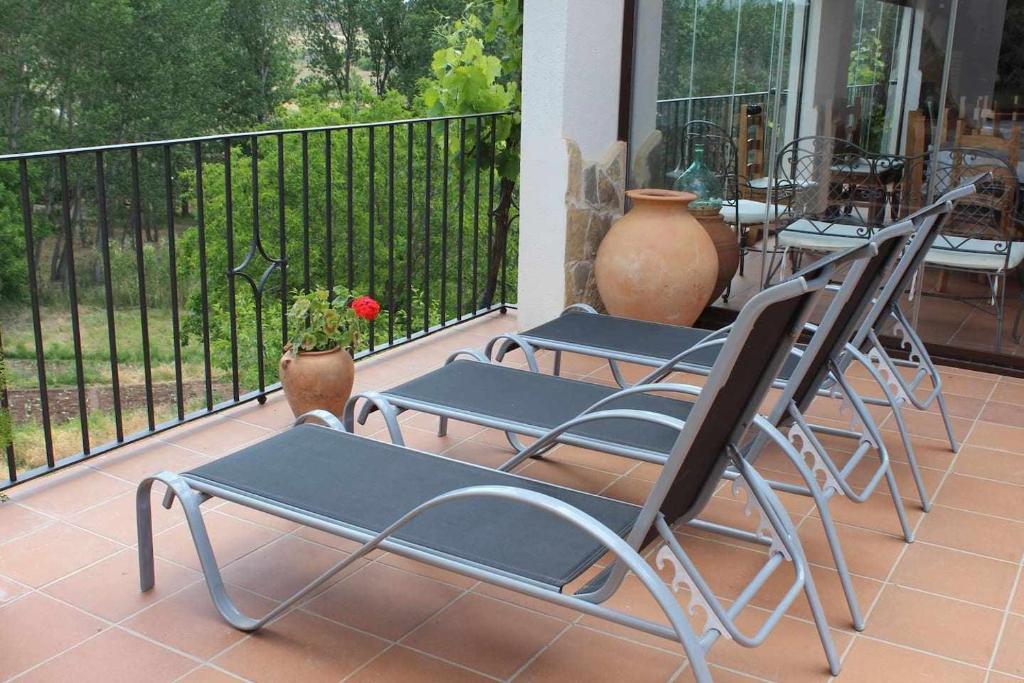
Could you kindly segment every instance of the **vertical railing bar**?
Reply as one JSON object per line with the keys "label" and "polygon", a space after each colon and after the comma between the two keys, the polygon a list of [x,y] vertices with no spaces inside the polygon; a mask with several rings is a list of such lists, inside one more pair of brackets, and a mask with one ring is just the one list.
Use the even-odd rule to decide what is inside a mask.
{"label": "vertical railing bar", "polygon": [[[508,219],[509,225],[507,226],[508,234],[506,234],[504,247],[501,256],[502,262],[501,285],[502,289],[501,300],[503,306],[508,303],[507,285],[508,277],[508,259],[509,243],[512,231],[512,216],[509,215]],[[509,210],[510,214],[512,210],[510,205]]]}
{"label": "vertical railing bar", "polygon": [[406,313],[405,330],[405,335],[407,339],[411,337],[413,312],[412,305],[412,260],[414,236],[413,231],[413,158],[414,148],[413,144],[414,130],[413,123],[407,124],[406,175],[406,239],[405,272]]}
{"label": "vertical railing bar", "polygon": [[[17,469],[16,456],[13,435],[11,437],[4,449],[6,462],[8,471],[8,480],[14,483],[17,479]],[[6,415],[7,426],[13,429],[13,422],[10,413],[10,406],[7,382],[0,376],[0,413]],[[5,358],[3,350],[2,328],[0,328],[0,363],[5,363]],[[0,429],[3,429],[4,425],[0,423]]]}
{"label": "vertical railing bar", "polygon": [[185,416],[183,379],[180,334],[180,322],[178,304],[178,294],[175,227],[174,214],[174,196],[172,182],[172,166],[170,145],[164,145],[164,175],[165,189],[166,219],[168,234],[168,254],[172,324],[173,347],[177,416],[179,421],[183,421]]}
{"label": "vertical railing bar", "polygon": [[440,323],[443,327],[447,318],[447,277],[449,213],[449,154],[450,134],[449,120],[445,118],[443,129],[443,173],[442,198],[441,243],[440,276]]}
{"label": "vertical railing bar", "polygon": [[278,193],[279,265],[281,281],[280,293],[281,307],[281,342],[282,346],[286,345],[288,340],[288,306],[287,251],[285,199],[284,148],[284,134],[277,134],[277,187]]}
{"label": "vertical railing bar", "polygon": [[[368,131],[368,247],[368,274],[369,296],[376,298],[375,277],[375,264],[376,238],[375,234],[376,204],[375,178],[376,172],[375,127],[370,127]],[[375,321],[370,321],[369,326],[368,350],[373,351],[375,347]]]}
{"label": "vertical railing bar", "polygon": [[388,306],[388,344],[394,344],[395,294],[395,226],[394,222],[395,194],[395,155],[394,151],[395,133],[395,125],[388,125],[388,166],[387,189],[388,213],[388,258],[387,265],[388,279],[387,284]]}
{"label": "vertical railing bar", "polygon": [[32,210],[27,163],[26,159],[20,159],[19,167],[20,194],[23,224],[26,240],[26,254],[31,308],[32,312],[34,341],[36,353],[36,362],[40,396],[40,407],[47,467],[55,467],[48,396],[48,390],[43,337],[40,316],[39,292],[37,279],[38,275],[35,253],[35,247],[32,223]]}
{"label": "vertical railing bar", "polygon": [[[258,136],[254,135],[250,137],[250,155],[252,207],[252,228],[250,248],[250,253],[262,248],[259,193],[259,155],[258,148],[259,140]],[[262,302],[262,286],[255,285],[251,287],[253,296],[255,324],[258,390],[262,392],[266,389],[265,376],[265,359],[263,333]]]}
{"label": "vertical railing bar", "polygon": [[466,119],[459,119],[460,127],[459,139],[460,149],[459,153],[458,218],[457,247],[457,283],[456,302],[457,306],[456,319],[461,320],[463,313],[463,274],[465,209],[464,204],[465,182],[465,145]]}
{"label": "vertical railing bar", "polygon": [[72,337],[75,355],[76,380],[78,396],[78,405],[81,428],[82,452],[86,454],[90,453],[90,446],[87,407],[86,403],[85,382],[77,291],[77,282],[74,255],[74,236],[72,231],[70,205],[70,193],[66,155],[62,154],[58,158],[61,188],[62,204],[61,218],[65,241],[65,253],[72,331]]}
{"label": "vertical railing bar", "polygon": [[151,431],[155,429],[155,409],[153,395],[151,358],[148,322],[148,305],[146,291],[142,227],[142,213],[139,178],[139,169],[138,148],[132,148],[130,152],[132,208],[132,220],[134,224],[134,241],[137,270],[140,314],[141,338],[143,353],[145,390],[147,409],[148,426]]}
{"label": "vertical railing bar", "polygon": [[431,249],[431,209],[432,195],[431,191],[432,155],[432,122],[428,120],[425,126],[425,180],[424,203],[423,271],[423,333],[429,332],[430,322],[430,271]]}
{"label": "vertical railing bar", "polygon": [[484,286],[489,289],[487,300],[488,307],[492,305],[495,293],[491,288],[491,277],[492,269],[497,276],[497,263],[492,267],[491,261],[497,257],[494,253],[494,230],[495,224],[494,193],[496,168],[497,136],[497,117],[492,115],[490,119],[491,126],[490,165],[488,179],[488,211],[487,234],[487,246],[485,260],[487,282]]}
{"label": "vertical railing bar", "polygon": [[325,261],[327,289],[332,290],[334,286],[333,241],[333,180],[332,157],[332,145],[331,130],[326,130],[324,144],[325,158]]}
{"label": "vertical railing bar", "polygon": [[347,188],[346,207],[347,213],[346,217],[347,227],[347,286],[351,293],[355,286],[355,257],[354,242],[355,238],[354,219],[354,200],[353,137],[353,129],[349,127],[346,131],[346,168]]}
{"label": "vertical railing bar", "polygon": [[308,292],[311,286],[310,263],[310,234],[309,191],[309,165],[308,142],[308,133],[304,132],[301,135],[302,161],[302,192],[303,260],[303,289]]}
{"label": "vertical railing bar", "polygon": [[474,124],[475,128],[474,173],[474,195],[472,241],[472,267],[471,274],[472,296],[471,302],[472,310],[476,311],[479,307],[478,273],[479,241],[480,188],[480,179],[482,159],[482,140],[481,133],[482,117],[476,117]]}
{"label": "vertical railing bar", "polygon": [[109,239],[109,227],[104,160],[103,152],[99,150],[96,154],[96,183],[98,218],[99,240],[104,276],[104,299],[107,323],[109,358],[111,377],[112,400],[115,422],[115,432],[117,441],[124,441],[124,435],[119,376],[119,368],[116,331]]}
{"label": "vertical railing bar", "polygon": [[206,244],[205,210],[202,151],[202,145],[197,140],[193,147],[193,152],[195,169],[196,213],[197,236],[200,278],[201,318],[203,337],[203,355],[206,407],[209,412],[213,410],[212,366],[211,359],[208,302],[208,282]]}
{"label": "vertical railing bar", "polygon": [[232,376],[232,397],[236,402],[240,397],[239,385],[239,371],[235,277],[233,221],[233,201],[231,152],[232,143],[230,138],[223,138],[223,152],[225,195],[225,222],[227,269],[226,273],[228,288],[229,327]]}

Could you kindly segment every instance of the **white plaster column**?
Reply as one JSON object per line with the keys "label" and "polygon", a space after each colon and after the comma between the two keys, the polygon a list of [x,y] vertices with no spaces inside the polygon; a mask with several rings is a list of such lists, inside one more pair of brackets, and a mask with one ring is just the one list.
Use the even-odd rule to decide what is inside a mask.
{"label": "white plaster column", "polygon": [[598,159],[617,138],[619,83],[622,37],[623,0],[524,0],[523,83],[518,290],[519,326],[526,328],[556,317],[563,309],[565,280],[566,191],[568,184],[568,158],[564,139],[573,139],[579,146],[584,159]]}

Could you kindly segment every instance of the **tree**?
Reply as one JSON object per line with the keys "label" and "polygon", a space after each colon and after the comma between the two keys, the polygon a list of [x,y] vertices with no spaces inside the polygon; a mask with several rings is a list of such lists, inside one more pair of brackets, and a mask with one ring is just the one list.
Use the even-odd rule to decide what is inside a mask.
{"label": "tree", "polygon": [[511,212],[519,176],[521,121],[519,110],[521,102],[522,26],[522,0],[496,0],[488,6],[490,13],[486,23],[476,14],[471,12],[463,19],[456,22],[447,35],[447,47],[436,52],[432,64],[433,78],[423,80],[423,101],[429,113],[437,116],[514,110],[512,117],[495,119],[494,144],[482,153],[478,151],[474,158],[480,159],[494,150],[494,163],[500,178],[498,203],[494,211],[495,233],[488,260],[487,282],[477,307],[489,306],[493,300],[506,253],[506,248],[513,218]]}
{"label": "tree", "polygon": [[391,77],[399,66],[407,37],[405,24],[408,10],[405,0],[364,0],[360,3],[362,16],[361,25],[366,38],[367,53],[370,63],[374,86],[378,96],[383,96],[388,90]]}
{"label": "tree", "polygon": [[259,3],[248,0],[227,0],[222,22],[229,70],[237,74],[237,80],[228,84],[234,111],[257,122],[265,122],[279,105],[288,99],[290,85],[294,77],[292,49],[289,44],[289,38],[298,16],[295,0],[263,0]]}
{"label": "tree", "polygon": [[359,0],[307,0],[303,15],[303,24],[310,64],[313,69],[332,83],[341,97],[350,94],[352,83],[352,68],[361,53],[359,40],[361,13]]}

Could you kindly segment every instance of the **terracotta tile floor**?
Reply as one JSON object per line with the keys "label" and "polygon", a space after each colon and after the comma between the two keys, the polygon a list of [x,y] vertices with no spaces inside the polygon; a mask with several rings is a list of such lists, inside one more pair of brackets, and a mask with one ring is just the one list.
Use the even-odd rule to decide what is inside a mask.
{"label": "terracotta tile floor", "polygon": [[[162,469],[183,470],[286,427],[291,417],[280,395],[264,406],[248,405],[14,490],[0,510],[0,680],[203,680],[400,681],[691,681],[685,658],[667,642],[380,552],[254,636],[234,631],[212,609],[180,510],[156,510],[157,588],[147,595],[137,592],[133,487],[140,477]],[[1024,421],[1019,417],[1024,381],[949,369],[944,371],[964,448],[955,456],[941,439],[934,414],[909,420],[936,506],[929,515],[920,513],[890,415],[879,413],[918,540],[911,546],[900,541],[886,491],[860,507],[837,500],[833,506],[868,622],[865,632],[853,633],[820,527],[807,499],[784,496],[810,559],[845,666],[839,681],[1024,681]],[[230,589],[244,609],[260,614],[352,548],[352,544],[234,505],[210,503],[206,516]],[[806,609],[799,601],[761,648],[750,650],[720,641],[710,653],[717,681],[829,679]],[[643,498],[658,468],[562,446],[545,460],[526,464],[523,474],[627,499]],[[515,327],[515,315],[488,318],[359,366],[359,388],[386,386],[439,364],[452,349],[481,345],[492,334]],[[499,464],[509,453],[500,434],[453,423],[447,438],[433,436],[434,420],[410,414],[402,419],[410,445],[485,464]],[[679,537],[701,567],[713,562],[712,585],[723,599],[734,598],[744,576],[764,558],[759,552],[685,527]],[[657,618],[656,608],[636,581],[627,580],[611,602],[632,613]],[[568,374],[608,382],[607,368],[586,359],[571,358],[564,365]],[[742,519],[741,506],[724,492],[711,501],[709,519]],[[782,586],[772,583],[754,601],[748,618],[756,622]],[[786,477],[779,459],[767,455],[761,468]],[[822,420],[837,417],[832,406],[815,407]],[[362,431],[383,438],[379,421]]]}

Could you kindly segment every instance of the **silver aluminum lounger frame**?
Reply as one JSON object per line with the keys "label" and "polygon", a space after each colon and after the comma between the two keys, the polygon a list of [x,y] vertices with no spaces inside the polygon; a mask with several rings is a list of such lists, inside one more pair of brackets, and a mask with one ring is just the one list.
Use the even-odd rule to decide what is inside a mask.
{"label": "silver aluminum lounger frame", "polygon": [[[745,307],[721,353],[720,372],[712,373],[704,388],[687,387],[688,392],[699,397],[686,423],[661,414],[616,410],[601,411],[581,416],[575,422],[609,419],[641,419],[678,430],[677,443],[625,539],[583,511],[551,496],[511,486],[473,486],[456,489],[427,500],[379,531],[366,530],[307,510],[190,475],[162,472],[146,479],[138,486],[136,502],[141,590],[150,590],[155,584],[151,493],[154,482],[166,485],[163,506],[170,509],[175,499],[181,502],[213,603],[225,620],[238,629],[252,631],[266,625],[373,550],[380,549],[677,642],[683,647],[698,682],[712,681],[705,654],[720,637],[729,638],[748,648],[761,644],[801,592],[806,596],[831,673],[838,675],[840,664],[796,530],[777,496],[740,453],[735,443],[752,426],[780,444],[786,441],[766,419],[753,413],[791,346],[815,298],[827,283],[832,269],[826,268],[810,281],[800,277],[760,293]],[[573,595],[565,595],[533,581],[424,547],[402,542],[394,534],[428,510],[469,498],[497,498],[538,509],[573,525],[608,549],[616,559],[599,578]],[[201,505],[214,496],[360,543],[360,547],[260,618],[246,616],[227,594],[201,511]],[[730,464],[740,472],[733,492],[745,494],[748,513],[758,512],[758,527],[747,539],[769,547],[766,563],[728,608],[720,602],[672,532],[662,510],[679,483],[679,474],[692,457],[706,474],[683,512],[692,516],[704,506],[716,487],[721,471]],[[720,399],[733,395],[724,390],[733,379],[744,375],[737,361],[751,358],[746,342],[764,312],[771,306],[787,315],[784,335],[764,361],[766,370],[750,380],[757,386],[748,400],[735,407],[735,423],[724,424],[710,417]],[[793,581],[759,628],[750,634],[738,625],[737,618],[779,567],[788,561],[794,566]],[[669,627],[603,606],[629,573],[634,573],[665,613]],[[670,590],[638,552],[654,537],[665,541],[656,558],[659,569],[670,563],[675,571]],[[690,615],[700,605],[706,618],[698,636],[674,594],[682,583],[690,588]],[[330,429],[346,430],[331,414],[316,410],[297,419],[297,424],[317,420]],[[726,444],[722,452],[701,456],[701,446],[710,440]],[[796,310],[777,307],[790,301],[801,304]]]}
{"label": "silver aluminum lounger frame", "polygon": [[[769,421],[780,428],[788,428],[789,440],[778,446],[800,475],[803,485],[769,480],[774,489],[813,497],[844,592],[854,628],[861,631],[865,625],[853,582],[829,506],[829,500],[838,494],[860,503],[868,500],[884,477],[887,482],[904,537],[909,541],[913,538],[884,443],[869,411],[841,374],[838,386],[845,391],[859,427],[857,448],[843,467],[837,466],[822,446],[802,414],[810,398],[794,396],[808,374],[825,378],[824,369],[835,372],[835,359],[844,342],[852,336],[871,303],[867,299],[853,300],[862,291],[872,292],[891,273],[915,227],[909,220],[879,232],[861,246],[828,257],[836,263],[854,262],[844,284],[837,293],[815,334],[803,353],[788,382],[777,384],[784,390]],[[442,434],[449,418],[503,430],[518,454],[499,467],[507,472],[529,457],[536,457],[559,442],[660,464],[667,460],[664,452],[642,450],[569,433],[574,421],[568,422],[528,448],[522,446],[516,435],[543,437],[547,430],[487,414],[464,411],[438,402],[430,403],[387,392],[369,392],[352,397],[346,416],[347,426],[353,427],[356,401],[366,399],[358,421],[364,422],[370,409],[381,410],[393,442],[403,443],[398,417],[401,412],[410,409],[440,416]],[[678,361],[678,355],[636,384],[623,389],[590,406],[585,412],[605,410],[625,396],[654,392],[692,395],[689,386],[662,382]],[[865,484],[857,490],[848,478],[872,449],[878,454],[878,464]],[[746,457],[753,463],[770,438],[762,431],[757,443],[743,450]],[[732,530],[696,518],[689,523],[693,526],[730,535]],[[487,355],[466,349],[451,356],[449,362],[462,354],[481,362],[489,362]],[[719,347],[725,339],[721,330],[705,343]],[[729,469],[724,475],[733,480],[739,473]],[[809,376],[807,381],[823,381]],[[838,348],[823,348],[828,343]]]}

